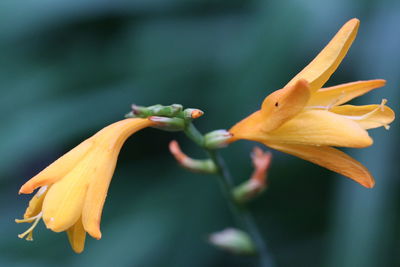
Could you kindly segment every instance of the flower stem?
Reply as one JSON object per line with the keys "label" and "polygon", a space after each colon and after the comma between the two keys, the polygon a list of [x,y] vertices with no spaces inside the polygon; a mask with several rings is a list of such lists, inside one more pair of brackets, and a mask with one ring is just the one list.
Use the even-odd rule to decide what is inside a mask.
{"label": "flower stem", "polygon": [[215,150],[208,149],[204,147],[204,140],[203,136],[195,127],[191,122],[184,131],[187,137],[203,148],[207,151],[211,159],[217,167],[218,171],[220,184],[224,195],[232,212],[235,216],[235,220],[245,229],[252,239],[257,249],[258,254],[260,258],[260,267],[270,267],[274,266],[274,262],[268,252],[266,245],[260,232],[250,211],[245,206],[238,203],[234,198],[232,193],[234,188],[234,182],[229,170],[220,154]]}

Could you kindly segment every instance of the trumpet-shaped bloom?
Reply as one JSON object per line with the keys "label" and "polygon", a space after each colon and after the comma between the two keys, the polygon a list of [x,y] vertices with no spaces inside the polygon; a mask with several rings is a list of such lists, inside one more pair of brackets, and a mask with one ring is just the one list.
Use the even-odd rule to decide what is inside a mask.
{"label": "trumpet-shaped bloom", "polygon": [[19,222],[33,222],[32,227],[18,237],[32,240],[32,231],[42,217],[47,228],[55,232],[67,231],[68,237],[73,250],[78,253],[83,252],[86,233],[97,239],[101,239],[100,224],[101,216],[109,185],[116,166],[117,159],[122,146],[128,137],[137,131],[154,124],[149,119],[133,118],[117,122],[106,127],[64,155],[28,181],[21,188],[19,193],[28,194],[32,193],[35,189],[41,187],[31,200],[22,220],[15,220]]}
{"label": "trumpet-shaped bloom", "polygon": [[326,88],[321,88],[337,68],[347,52],[356,36],[359,25],[359,19],[352,19],[345,24],[315,59],[298,74],[283,88],[274,92],[265,98],[260,109],[235,125],[229,130],[233,135],[231,142],[241,139],[251,140],[260,142],[272,148],[304,159],[348,177],[369,188],[374,187],[374,179],[367,169],[360,163],[349,156],[333,147],[349,147],[360,148],[372,145],[373,141],[366,130],[383,126],[387,128],[394,119],[394,112],[385,105],[385,99],[378,105],[352,106],[343,104],[374,89],[384,86],[385,80],[372,80],[353,82]]}

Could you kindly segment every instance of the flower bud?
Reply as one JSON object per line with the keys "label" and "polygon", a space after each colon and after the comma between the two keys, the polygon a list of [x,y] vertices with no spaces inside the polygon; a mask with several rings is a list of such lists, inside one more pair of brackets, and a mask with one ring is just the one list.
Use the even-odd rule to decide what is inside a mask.
{"label": "flower bud", "polygon": [[196,119],[202,116],[205,113],[201,110],[199,109],[189,108],[188,108],[183,111],[183,117],[188,120]]}
{"label": "flower bud", "polygon": [[249,235],[245,232],[234,228],[228,228],[220,232],[214,233],[209,236],[209,242],[217,247],[235,254],[246,255],[252,255],[256,253],[255,246]]}
{"label": "flower bud", "polygon": [[127,113],[125,116],[125,118],[144,118],[148,117],[152,115],[150,111],[149,111],[147,107],[140,106],[133,104],[131,106],[131,112]]}
{"label": "flower bud", "polygon": [[253,199],[265,190],[266,186],[258,181],[253,179],[249,179],[240,185],[236,187],[233,191],[233,195],[235,200],[240,203],[244,203],[249,201]]}
{"label": "flower bud", "polygon": [[154,116],[152,116],[148,118],[148,119],[156,123],[156,125],[151,127],[167,131],[179,131],[183,130],[185,126],[185,122],[183,119],[177,118],[173,118]]}
{"label": "flower bud", "polygon": [[263,152],[263,150],[255,146],[251,155],[252,160],[254,168],[253,174],[252,174],[251,178],[235,188],[233,191],[233,195],[235,200],[240,203],[248,202],[257,196],[265,190],[267,177],[272,158],[272,153],[268,152]]}
{"label": "flower bud", "polygon": [[175,117],[177,116],[182,112],[183,106],[179,104],[173,104],[169,106],[156,105],[148,107],[148,108],[152,114],[152,115],[157,116],[171,117]]}
{"label": "flower bud", "polygon": [[135,105],[136,104],[132,104],[131,109],[133,110],[124,116],[130,118],[136,118],[134,117],[142,118],[146,118],[152,116],[174,117],[175,117],[179,116],[182,112],[183,108],[183,106],[179,104],[174,104],[167,106],[159,105],[159,104],[147,107]]}
{"label": "flower bud", "polygon": [[228,144],[228,140],[232,137],[231,133],[225,130],[216,130],[206,134],[204,137],[204,146],[209,149],[216,149],[226,147]]}
{"label": "flower bud", "polygon": [[177,141],[173,140],[174,141],[171,141],[169,145],[169,149],[171,153],[175,158],[180,165],[185,168],[193,172],[202,173],[213,174],[217,173],[217,168],[213,161],[209,159],[201,160],[191,158],[182,152],[179,145]]}

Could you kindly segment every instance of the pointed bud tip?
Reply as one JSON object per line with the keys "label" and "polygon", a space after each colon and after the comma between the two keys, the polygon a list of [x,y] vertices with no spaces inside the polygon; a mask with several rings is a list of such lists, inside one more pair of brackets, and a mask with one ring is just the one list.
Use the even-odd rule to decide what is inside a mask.
{"label": "pointed bud tip", "polygon": [[198,109],[196,109],[192,111],[191,116],[192,119],[196,119],[200,117],[204,114],[204,112]]}
{"label": "pointed bud tip", "polygon": [[183,163],[186,157],[186,155],[182,152],[178,143],[176,140],[172,140],[169,144],[169,148],[170,152],[180,164],[184,164]]}
{"label": "pointed bud tip", "polygon": [[182,152],[181,151],[179,144],[176,140],[171,140],[173,141],[170,141],[169,145],[169,149],[172,154],[175,155],[178,153]]}
{"label": "pointed bud tip", "polygon": [[23,185],[20,189],[18,193],[19,195],[22,194],[30,194],[35,190],[30,186]]}
{"label": "pointed bud tip", "polygon": [[176,147],[179,147],[179,145],[177,141],[175,140],[171,140],[169,144],[170,151],[171,150],[176,150]]}
{"label": "pointed bud tip", "polygon": [[132,114],[137,115],[139,114],[138,107],[139,109],[139,106],[135,104],[132,104],[131,106]]}

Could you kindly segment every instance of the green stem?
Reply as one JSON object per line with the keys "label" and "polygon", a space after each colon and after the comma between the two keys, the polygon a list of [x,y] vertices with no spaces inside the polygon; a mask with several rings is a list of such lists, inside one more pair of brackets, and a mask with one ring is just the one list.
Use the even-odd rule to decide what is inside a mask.
{"label": "green stem", "polygon": [[190,124],[187,124],[184,130],[184,132],[187,136],[190,139],[195,142],[198,146],[203,147],[204,147],[204,137],[195,127],[192,123],[188,123]]}
{"label": "green stem", "polygon": [[208,149],[204,147],[204,137],[195,127],[191,122],[184,131],[187,136],[197,144],[207,150],[208,153],[211,159],[217,167],[220,179],[219,179],[223,193],[228,202],[228,204],[236,219],[246,230],[254,242],[260,257],[260,267],[271,267],[275,265],[268,252],[266,245],[259,230],[251,213],[244,205],[240,205],[234,198],[232,192],[233,192],[234,184],[233,179],[223,159],[217,151]]}

